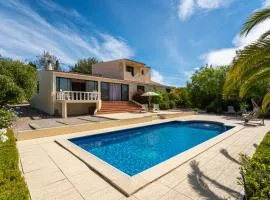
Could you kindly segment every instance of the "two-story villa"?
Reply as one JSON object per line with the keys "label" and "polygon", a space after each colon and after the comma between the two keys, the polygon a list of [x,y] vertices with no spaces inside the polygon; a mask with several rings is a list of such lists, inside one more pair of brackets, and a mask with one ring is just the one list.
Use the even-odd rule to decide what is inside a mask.
{"label": "two-story villa", "polygon": [[146,92],[156,89],[163,91],[169,91],[171,87],[160,84],[151,80],[151,68],[147,66],[143,63],[126,59],[120,59],[112,61],[103,62],[93,65],[92,70],[92,75],[69,72],[62,72],[50,70],[43,70],[38,72],[38,93],[32,98],[32,106],[45,112],[52,115],[54,114],[58,114],[65,118],[71,115],[92,114],[98,111],[102,108],[102,102],[130,101],[135,93],[139,90]]}

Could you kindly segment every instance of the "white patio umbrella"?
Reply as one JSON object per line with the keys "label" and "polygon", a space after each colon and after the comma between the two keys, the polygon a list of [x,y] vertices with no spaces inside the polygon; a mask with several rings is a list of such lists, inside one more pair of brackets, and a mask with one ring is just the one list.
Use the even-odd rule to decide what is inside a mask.
{"label": "white patio umbrella", "polygon": [[147,92],[141,95],[142,96],[148,97],[148,99],[149,103],[148,101],[149,104],[149,108],[150,106],[151,98],[154,96],[159,96],[159,94],[154,92]]}

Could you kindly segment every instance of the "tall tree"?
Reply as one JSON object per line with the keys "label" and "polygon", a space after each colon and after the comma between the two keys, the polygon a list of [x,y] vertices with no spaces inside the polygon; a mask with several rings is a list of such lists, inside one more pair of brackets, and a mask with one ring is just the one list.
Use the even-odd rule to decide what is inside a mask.
{"label": "tall tree", "polygon": [[48,66],[51,64],[53,70],[57,71],[61,71],[60,62],[59,64],[59,59],[55,56],[51,54],[48,52],[44,51],[41,55],[37,56],[37,58],[36,65],[37,65],[39,69],[48,69]]}
{"label": "tall tree", "polygon": [[0,106],[2,106],[6,104],[7,103],[19,103],[25,100],[29,101],[34,94],[35,94],[36,90],[37,75],[36,70],[32,65],[22,63],[22,62],[9,59],[0,58]]}
{"label": "tall tree", "polygon": [[211,111],[216,112],[217,112],[221,111],[222,103],[222,93],[226,75],[227,71],[227,67],[223,66],[224,67],[218,67],[206,66],[201,68],[198,70],[192,75],[191,80],[187,85],[187,91],[190,97],[190,103],[191,101],[193,107],[201,108],[202,109],[209,108],[209,112],[211,106]]}
{"label": "tall tree", "polygon": [[[269,108],[270,100],[270,40],[270,30],[261,35],[261,37],[256,41],[249,45],[242,50],[238,51],[236,56],[230,69],[226,80],[224,88],[224,92],[225,96],[230,96],[236,93],[241,97],[248,96],[252,90],[252,88],[259,88],[257,89],[265,88],[262,97],[263,98],[262,107],[263,111],[265,111]],[[257,11],[250,16],[247,20],[242,29],[241,34],[243,36],[247,36],[252,29],[267,19],[270,19],[270,8],[266,8]]]}
{"label": "tall tree", "polygon": [[71,70],[71,71],[81,73],[88,74],[92,74],[92,65],[100,62],[99,61],[98,59],[94,57],[89,57],[91,58],[82,59],[78,60],[78,61],[75,65]]}

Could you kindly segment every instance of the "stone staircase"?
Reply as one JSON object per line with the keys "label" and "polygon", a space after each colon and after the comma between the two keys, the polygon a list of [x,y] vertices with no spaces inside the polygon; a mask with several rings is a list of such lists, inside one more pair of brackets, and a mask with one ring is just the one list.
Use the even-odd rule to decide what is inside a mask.
{"label": "stone staircase", "polygon": [[101,110],[97,112],[98,116],[100,114],[110,114],[117,113],[134,112],[139,112],[141,111],[141,107],[130,101],[102,101],[102,105]]}

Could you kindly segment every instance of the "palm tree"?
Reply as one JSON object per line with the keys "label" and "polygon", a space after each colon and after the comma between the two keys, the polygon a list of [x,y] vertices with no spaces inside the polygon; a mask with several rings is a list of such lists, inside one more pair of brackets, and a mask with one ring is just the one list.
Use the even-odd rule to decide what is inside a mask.
{"label": "palm tree", "polygon": [[[234,59],[233,63],[229,70],[224,87],[224,95],[228,97],[235,93],[238,96],[243,97],[247,96],[251,89],[263,87],[269,88],[265,90],[262,105],[262,111],[265,112],[268,110],[270,102],[270,29],[262,35],[258,40],[245,47],[244,49],[237,51],[236,56]],[[252,14],[248,19],[243,26],[241,33],[242,36],[247,36],[252,29],[262,22],[270,18],[270,8],[266,8],[258,11]]]}

